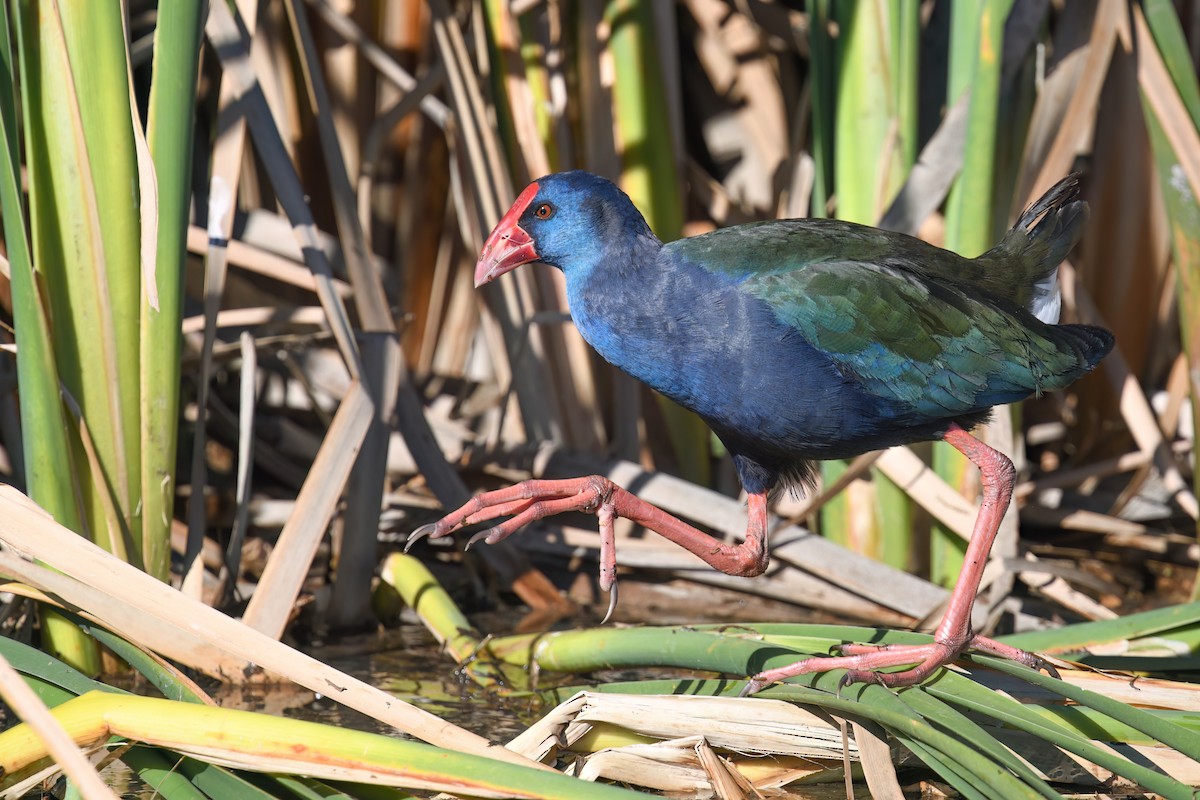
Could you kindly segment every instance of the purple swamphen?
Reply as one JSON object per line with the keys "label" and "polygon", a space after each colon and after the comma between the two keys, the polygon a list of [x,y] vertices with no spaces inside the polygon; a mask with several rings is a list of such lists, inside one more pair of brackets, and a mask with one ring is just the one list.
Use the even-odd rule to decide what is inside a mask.
{"label": "purple swamphen", "polygon": [[[662,244],[628,197],[609,180],[578,170],[546,176],[527,187],[488,237],[474,273],[478,287],[526,263],[541,262],[563,270],[571,316],[583,336],[606,360],[702,417],[729,450],[748,499],[749,522],[743,544],[727,545],[634,496],[600,475],[568,480],[534,480],[480,495],[438,522],[415,531],[409,539],[444,536],[470,523],[511,517],[477,536],[493,544],[537,519],[572,510],[596,513],[602,535],[600,583],[615,596],[614,519],[623,516],[668,538],[724,573],[757,576],[767,568],[768,494],[783,485],[811,483],[816,460],[846,458],[889,446],[941,438],[965,454],[981,470],[983,498],[964,566],[932,645],[885,647],[848,644],[840,656],[812,658],[752,677],[749,691],[793,675],[846,667],[846,680],[901,686],[915,684],[969,648],[1041,666],[1039,658],[971,633],[970,614],[988,554],[1012,492],[1016,472],[1008,458],[967,433],[996,406],[1067,386],[1093,368],[1114,345],[1111,332],[1087,325],[1058,325],[1057,268],[1078,238],[1088,213],[1075,176],[1064,179],[1026,211],[996,247],[971,260],[909,236],[835,220],[801,219],[747,224]],[[883,673],[875,669],[915,664],[904,672]]]}

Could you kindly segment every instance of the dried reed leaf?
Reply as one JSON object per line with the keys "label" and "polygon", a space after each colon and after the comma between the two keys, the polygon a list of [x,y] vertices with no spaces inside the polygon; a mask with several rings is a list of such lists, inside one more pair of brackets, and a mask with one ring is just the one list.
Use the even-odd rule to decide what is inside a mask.
{"label": "dried reed leaf", "polygon": [[695,737],[694,751],[714,788],[717,797],[721,800],[742,800],[746,798],[757,798],[761,800],[762,796],[748,779],[740,773],[730,760],[717,754],[702,737]]}
{"label": "dried reed leaf", "polygon": [[948,484],[907,447],[899,447],[886,450],[876,463],[877,468],[908,493],[914,500],[948,528],[966,540],[970,539],[977,515],[977,507]]}
{"label": "dried reed leaf", "polygon": [[[538,726],[538,735],[516,739],[508,746],[519,751],[546,739],[552,730],[563,737],[571,727],[567,742],[578,741],[589,727],[602,724],[614,726],[632,733],[657,739],[673,740],[700,735],[709,745],[737,752],[841,759],[842,746],[840,729],[826,718],[791,703],[757,698],[713,697],[686,695],[635,695],[582,692],[559,706],[546,716],[554,722]],[[859,760],[858,745],[852,741],[848,750],[852,759]]]}
{"label": "dried reed leaf", "polygon": [[1022,482],[1015,487],[1013,496],[1015,501],[1022,502],[1033,495],[1050,489],[1076,487],[1091,479],[1099,479],[1141,468],[1151,462],[1151,455],[1139,450],[1116,457],[1071,469],[1060,469],[1038,477],[1035,481]]}
{"label": "dried reed leaf", "polygon": [[[560,415],[554,393],[549,391],[540,332],[529,327],[528,319],[533,303],[532,273],[514,274],[513,279],[490,284],[482,290],[492,315],[484,323],[497,326],[499,334],[487,338],[500,385],[511,386],[519,401],[519,407],[527,435],[534,440],[557,440],[561,435]],[[499,220],[505,206],[514,195],[496,131],[490,121],[478,82],[477,69],[470,60],[462,31],[445,0],[431,0],[433,34],[447,77],[447,85],[465,149],[472,190],[481,213],[479,221],[489,228]],[[478,250],[482,243],[482,233],[476,224],[464,238],[471,250]],[[468,224],[476,223],[476,216],[460,205],[459,220]],[[509,353],[526,347],[529,357],[509,364]]]}
{"label": "dried reed leaf", "polygon": [[225,601],[231,600],[240,574],[241,555],[246,536],[250,502],[250,490],[253,465],[257,375],[257,352],[253,338],[248,332],[243,332],[239,339],[242,362],[240,377],[238,434],[238,454],[235,497],[236,512],[225,554]]}
{"label": "dried reed leaf", "polygon": [[[1119,396],[1121,413],[1141,451],[1153,454],[1153,459],[1173,500],[1194,520],[1200,515],[1200,505],[1186,482],[1171,450],[1164,440],[1152,408],[1144,392],[1124,358],[1119,343],[1106,359],[1102,370]],[[1059,267],[1065,301],[1077,308],[1082,320],[1103,325],[1098,311],[1084,287],[1079,283],[1074,269],[1068,261]]]}
{"label": "dried reed leaf", "polygon": [[206,33],[221,59],[226,78],[232,81],[238,91],[238,99],[247,106],[246,117],[260,157],[270,174],[278,196],[293,227],[293,231],[306,263],[313,272],[319,299],[328,316],[328,322],[352,376],[357,377],[361,369],[351,325],[340,297],[332,289],[333,272],[320,246],[316,225],[304,200],[305,195],[277,124],[267,106],[257,74],[249,63],[250,45],[225,3],[212,4],[206,26]]}
{"label": "dried reed leaf", "polygon": [[916,235],[925,219],[941,205],[962,165],[970,95],[965,93],[948,110],[940,125],[922,150],[908,177],[880,221],[877,227]]}
{"label": "dried reed leaf", "polygon": [[[362,329],[369,332],[395,331],[381,279],[370,263],[364,231],[357,213],[356,198],[344,155],[345,147],[338,137],[334,122],[333,106],[304,8],[298,0],[289,0],[285,3],[300,57],[299,63],[307,85],[329,184],[332,190],[333,207]],[[367,375],[368,386],[378,377]]]}
{"label": "dried reed leaf", "polygon": [[562,743],[561,734],[588,701],[587,693],[580,692],[542,715],[539,720],[526,728],[523,732],[506,744],[507,748],[534,761],[545,763],[554,760]]}
{"label": "dried reed leaf", "polygon": [[516,161],[525,168],[525,178],[533,179],[551,171],[550,161],[538,125],[535,95],[529,83],[526,67],[522,60],[522,39],[516,17],[506,2],[487,3],[490,32],[499,63],[490,65],[499,75],[506,98],[506,107],[512,121],[520,158]]}
{"label": "dried reed leaf", "polygon": [[1200,710],[1200,684],[1155,678],[1137,677],[1133,678],[1123,675],[1111,675],[1095,672],[1069,670],[1062,673],[1063,681],[1136,707],[1169,709],[1195,712]]}
{"label": "dried reed leaf", "polygon": [[1028,504],[1022,512],[1030,522],[1047,527],[1056,527],[1068,530],[1077,530],[1117,536],[1133,536],[1146,534],[1149,530],[1145,525],[1108,515],[1081,509],[1054,509],[1034,504]]}
{"label": "dried reed leaf", "polygon": [[[665,791],[694,792],[697,796],[754,797],[760,788],[780,787],[796,779],[838,767],[844,752],[857,762],[862,754],[860,743],[870,740],[874,758],[884,759],[871,768],[878,773],[870,785],[878,797],[894,796],[884,790],[895,777],[891,750],[885,740],[863,730],[860,737],[843,743],[842,731],[830,718],[781,701],[677,695],[659,696],[582,692],[559,704],[507,746],[541,761],[597,748],[577,774],[588,779],[607,777]],[[725,753],[740,754],[732,761]],[[646,736],[659,742],[644,742]]]}
{"label": "dried reed leaf", "polygon": [[[765,33],[746,12],[719,0],[688,0],[686,6],[699,27],[695,42],[696,52],[709,82],[727,109],[714,115],[703,130],[716,159],[733,163],[724,180],[725,191],[737,202],[758,209],[774,209],[781,186],[775,185],[789,147],[784,97],[776,65],[767,52],[763,38]],[[695,82],[702,76],[694,72],[684,77]]]}
{"label": "dried reed leaf", "polygon": [[617,780],[637,786],[694,798],[709,798],[715,794],[711,776],[702,765],[696,751],[696,736],[687,739],[651,744],[636,744],[601,750],[586,757],[575,773],[582,780],[595,781],[599,779]]}
{"label": "dried reed leaf", "polygon": [[1159,427],[1167,438],[1174,438],[1179,432],[1183,419],[1182,412],[1191,390],[1187,356],[1184,352],[1180,352],[1173,361],[1166,383],[1166,399],[1158,411]]}
{"label": "dried reed leaf", "polygon": [[[215,329],[246,327],[256,327],[270,325],[306,326],[322,326],[325,320],[325,310],[318,306],[289,307],[283,306],[271,306],[230,309],[218,313],[215,319]],[[185,335],[203,332],[206,322],[203,314],[185,318],[182,324],[182,331]]]}
{"label": "dried reed leaf", "polygon": [[[517,149],[513,161],[522,180],[539,177],[553,170],[539,124],[539,117],[544,105],[539,98],[547,93],[544,86],[533,87],[531,81],[546,82],[544,67],[532,67],[523,62],[522,51],[527,46],[514,15],[504,2],[486,5],[492,49],[497,55],[497,62],[489,66],[497,73],[507,116],[511,121]],[[536,333],[545,349],[544,358],[555,390],[562,426],[559,436],[564,445],[592,451],[603,446],[600,409],[591,368],[590,350],[573,326],[554,325],[542,328]],[[554,312],[567,310],[565,282],[560,273],[549,270],[535,270],[529,279],[539,301],[538,307]],[[522,332],[523,341],[536,351],[539,342],[532,337],[533,331],[527,327]],[[501,198],[501,207],[512,198]]]}
{"label": "dried reed leaf", "polygon": [[347,507],[330,612],[330,622],[339,627],[357,626],[370,617],[370,577],[374,567],[375,546],[387,459],[387,432],[391,424],[395,401],[404,375],[398,339],[381,277],[370,262],[365,230],[360,218],[346,153],[357,144],[339,140],[334,118],[336,114],[304,7],[298,0],[288,0],[287,7],[302,68],[310,94],[338,226],[363,333],[368,337],[362,344],[362,377],[370,396],[373,414],[347,479]]}
{"label": "dried reed leaf", "polygon": [[370,39],[354,21],[336,9],[327,0],[308,0],[308,4],[314,8],[325,23],[343,39],[355,46],[363,58],[377,70],[382,77],[404,92],[417,97],[421,111],[440,128],[447,128],[454,114],[441,99],[429,92],[419,88],[419,82],[385,49]]}
{"label": "dried reed leaf", "polygon": [[341,403],[297,498],[295,511],[281,533],[243,617],[245,624],[276,639],[281,637],[291,614],[313,557],[332,517],[375,413],[375,408],[366,389],[356,381]]}
{"label": "dried reed leaf", "polygon": [[[1121,0],[1101,0],[1095,7],[1090,34],[1083,52],[1059,78],[1071,87],[1058,92],[1045,92],[1039,96],[1031,123],[1031,132],[1022,162],[1025,166],[1013,202],[1022,207],[1033,198],[1039,197],[1071,169],[1075,159],[1090,142],[1099,101],[1125,5]],[[1047,79],[1047,85],[1055,79],[1053,75]]]}
{"label": "dried reed leaf", "polygon": [[[318,291],[318,283],[311,270],[293,261],[239,240],[229,240],[226,246],[226,254],[229,264],[279,281],[283,283],[316,292]],[[187,240],[189,251],[196,254],[206,254],[211,232],[193,224],[189,227]],[[352,290],[345,281],[335,278],[330,281],[334,292],[341,297],[348,296]]]}
{"label": "dried reed leaf", "polygon": [[[1095,620],[1117,618],[1117,614],[1085,594],[1076,590],[1061,576],[1051,576],[1035,571],[1027,571],[1017,568],[1017,577],[1030,588],[1086,619]],[[1027,553],[1024,557],[1026,561],[1037,562],[1037,557]]]}
{"label": "dried reed leaf", "polygon": [[[232,230],[245,138],[245,119],[236,112],[234,87],[230,81],[223,81],[219,95],[218,120],[225,122],[214,144],[212,175],[209,192],[207,237],[203,297],[203,337],[200,349],[200,372],[197,388],[197,424],[193,427],[191,469],[191,498],[202,498],[208,479],[206,452],[208,402],[218,310],[224,292],[227,267],[227,245]],[[192,501],[188,506],[188,537],[182,570],[181,591],[197,600],[202,598],[204,571],[199,556],[202,550],[206,523],[206,503]]]}
{"label": "dried reed leaf", "polygon": [[877,724],[851,720],[850,724],[859,752],[860,762],[873,800],[904,800],[904,794],[901,788],[894,764],[892,751],[886,734]]}
{"label": "dried reed leaf", "polygon": [[[41,508],[11,487],[0,486],[0,540],[12,550],[0,552],[0,570],[63,600],[82,615],[139,644],[214,677],[226,680],[245,680],[264,670],[271,675],[284,677],[430,743],[457,750],[528,765],[532,763],[407,703],[262,634],[214,609],[197,602],[114,557],[55,522]],[[34,564],[16,554],[20,553],[45,562],[51,569]]]}

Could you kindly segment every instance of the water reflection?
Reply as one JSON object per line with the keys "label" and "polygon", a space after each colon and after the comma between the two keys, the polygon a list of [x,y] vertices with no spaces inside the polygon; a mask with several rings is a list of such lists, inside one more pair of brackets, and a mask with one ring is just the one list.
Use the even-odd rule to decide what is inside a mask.
{"label": "water reflection", "polygon": [[[361,653],[338,654],[346,645],[311,653],[336,668],[494,742],[505,743],[538,717],[529,700],[500,698],[476,685],[460,672],[452,660],[442,652],[433,636],[419,625],[406,625],[400,630],[387,632],[387,649],[370,651],[370,642],[364,642]],[[325,697],[313,697],[309,692],[306,701],[284,708],[281,713],[291,717],[393,736],[403,735],[394,729]]]}

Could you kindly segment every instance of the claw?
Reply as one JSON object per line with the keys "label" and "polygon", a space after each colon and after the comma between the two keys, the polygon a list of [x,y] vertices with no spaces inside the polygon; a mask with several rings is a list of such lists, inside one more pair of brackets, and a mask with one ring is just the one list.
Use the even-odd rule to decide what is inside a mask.
{"label": "claw", "polygon": [[1035,654],[1030,653],[1032,663],[1027,665],[1036,670],[1044,672],[1051,677],[1061,680],[1061,676],[1057,669],[1047,660]]}
{"label": "claw", "polygon": [[745,685],[739,693],[738,697],[749,697],[763,690],[767,685],[766,683],[753,678],[752,678],[747,681]]}
{"label": "claw", "polygon": [[615,610],[617,604],[618,594],[618,585],[615,580],[609,589],[609,601],[607,611],[600,624],[603,625],[607,624]]}
{"label": "claw", "polygon": [[476,543],[482,540],[486,540],[495,528],[488,528],[473,535],[469,538],[464,547],[464,549],[468,549]]}
{"label": "claw", "polygon": [[408,553],[411,547],[417,542],[424,538],[431,536],[436,531],[437,523],[430,523],[421,526],[410,533],[408,537],[403,552]]}

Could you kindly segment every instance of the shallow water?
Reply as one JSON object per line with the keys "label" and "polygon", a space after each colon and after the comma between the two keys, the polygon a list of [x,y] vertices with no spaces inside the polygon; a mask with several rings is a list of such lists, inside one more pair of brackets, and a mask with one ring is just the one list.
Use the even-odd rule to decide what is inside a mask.
{"label": "shallow water", "polygon": [[[524,730],[538,716],[527,701],[500,698],[484,690],[460,673],[451,658],[443,654],[436,640],[423,627],[407,624],[403,629],[401,647],[377,652],[335,657],[324,656],[318,651],[313,654],[336,668],[466,729],[499,743],[506,742]],[[402,735],[392,728],[324,697],[319,697],[311,702],[286,711],[288,716],[394,736]]]}

